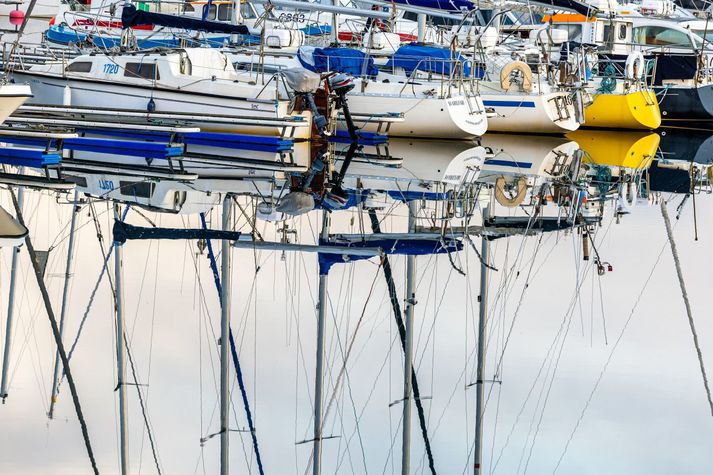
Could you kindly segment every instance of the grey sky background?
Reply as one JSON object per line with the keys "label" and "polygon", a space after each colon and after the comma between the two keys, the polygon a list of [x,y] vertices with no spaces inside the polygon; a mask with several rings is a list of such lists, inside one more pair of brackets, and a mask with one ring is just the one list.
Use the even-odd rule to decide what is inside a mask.
{"label": "grey sky background", "polygon": [[[618,225],[608,216],[597,236],[598,250],[615,268],[601,280],[605,319],[599,299],[599,279],[588,274],[579,287],[581,301],[568,313],[579,275],[587,271],[579,256],[579,240],[565,234],[545,236],[537,252],[537,238],[503,240],[492,245],[498,272],[492,274],[488,362],[489,380],[521,297],[530,260],[535,255],[534,274],[526,290],[503,361],[501,384],[493,386],[486,414],[486,467],[494,473],[552,473],[666,239],[658,206],[639,206]],[[669,248],[666,248],[556,473],[568,474],[711,473],[710,444],[713,428]],[[141,384],[148,384],[149,415],[164,473],[216,473],[219,450],[218,437],[207,441],[201,450],[200,438],[217,432],[217,349],[212,331],[218,331],[218,301],[206,256],[197,256],[195,243],[128,243],[124,249],[127,329]],[[256,276],[253,252],[234,250],[234,328],[267,473],[304,473],[312,446],[294,444],[310,437],[315,334],[316,256],[257,254],[260,270]],[[327,351],[332,387],[360,315],[364,313],[348,364],[348,374],[328,419],[325,434],[339,436],[324,442],[324,473],[399,473],[401,407],[388,405],[401,397],[401,353],[383,279],[374,260],[337,266],[330,274]],[[417,365],[429,421],[438,473],[467,473],[473,437],[475,392],[463,388],[473,381],[479,266],[470,250],[458,258],[468,276],[455,274],[445,256],[418,258]],[[0,473],[88,473],[89,467],[66,384],[61,388],[55,421],[46,417],[54,345],[27,258],[23,249],[10,396],[0,411]],[[72,364],[101,473],[118,471],[113,306],[106,280],[99,289]],[[675,230],[707,367],[713,368],[713,326],[710,319],[710,198],[698,196],[700,241],[694,242],[690,202]],[[26,210],[36,248],[45,249],[54,243],[46,278],[58,313],[70,206],[57,204],[53,197],[29,193]],[[102,260],[93,226],[85,210],[82,214],[66,335],[75,335],[100,270]],[[130,448],[132,473],[155,473],[135,391],[130,387]],[[235,432],[231,437],[233,473],[257,473],[254,460],[249,471],[250,445],[248,434]],[[3,338],[11,251],[0,251]],[[310,242],[320,217],[314,212],[296,222],[300,241]],[[142,212],[163,226],[200,225],[196,216],[178,217]],[[414,473],[426,472],[422,443],[414,417]],[[335,215],[334,231],[356,229],[358,223],[350,212]],[[247,426],[235,385],[233,429]],[[405,230],[405,206],[384,224],[390,230]],[[110,240],[107,204],[97,203],[106,242]],[[404,258],[392,258],[398,286],[402,292]],[[568,329],[558,362],[561,339],[546,356],[562,323]],[[129,222],[146,225],[146,220],[132,211]],[[274,237],[274,226],[266,225],[265,235]],[[3,192],[2,205],[9,209],[8,194]]]}

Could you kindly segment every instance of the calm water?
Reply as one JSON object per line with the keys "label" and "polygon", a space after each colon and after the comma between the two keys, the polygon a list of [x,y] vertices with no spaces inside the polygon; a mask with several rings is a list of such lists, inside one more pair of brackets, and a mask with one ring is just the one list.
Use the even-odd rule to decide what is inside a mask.
{"label": "calm water", "polygon": [[[677,159],[685,173],[693,160],[702,168],[713,160],[712,136],[702,132],[671,130],[655,133],[579,132],[570,138],[486,134],[479,142],[392,140],[378,147],[366,147],[349,169],[343,188],[374,191],[367,204],[376,207],[383,232],[407,232],[408,206],[399,198],[417,192],[419,227],[481,225],[480,208],[475,201],[447,203],[435,199],[440,193],[465,189],[443,183],[445,178],[478,162],[471,190],[505,176],[510,190],[525,175],[529,186],[522,208],[492,207],[496,217],[526,217],[533,213],[534,192],[551,185],[560,159],[569,164],[576,149],[585,149],[582,187],[594,196],[623,175],[641,178],[640,197],[621,214],[616,190],[609,190],[600,225],[594,227],[592,259],[584,261],[581,234],[567,230],[492,240],[487,355],[486,385],[485,468],[491,473],[602,473],[664,473],[709,474],[713,469],[709,453],[713,429],[658,201],[667,199],[706,366],[713,367],[713,324],[708,317],[712,201],[705,186],[692,198],[683,203],[685,184],[665,173]],[[284,195],[283,175],[189,162],[185,164],[201,178],[190,183],[129,178],[115,174],[76,170],[65,174],[77,183],[79,202],[73,203],[73,194],[26,189],[23,211],[35,249],[49,252],[44,277],[56,315],[61,307],[71,214],[78,205],[75,255],[64,330],[64,344],[70,347],[82,328],[71,363],[101,473],[118,473],[118,440],[113,257],[99,280],[112,239],[113,207],[117,202],[129,223],[143,227],[200,228],[199,212],[206,212],[208,227],[220,228],[221,204],[227,192],[236,194],[232,227],[246,233],[257,231],[264,240],[316,244],[322,221],[322,210],[275,222],[254,218],[257,204]],[[196,240],[162,241],[129,241],[123,248],[125,330],[134,370],[128,369],[130,472],[156,473],[136,387],[146,406],[162,473],[217,473],[219,454],[218,415],[220,305],[206,248]],[[304,473],[310,466],[312,429],[318,266],[316,254],[233,248],[231,321],[266,473]],[[381,265],[377,258],[334,265],[328,279],[325,387],[328,404],[322,466],[325,473],[400,473],[401,441],[402,353]],[[475,361],[480,276],[479,237],[458,252],[416,258],[415,362],[438,473],[470,473],[474,433]],[[19,254],[8,398],[0,410],[0,472],[5,473],[90,473],[67,383],[61,385],[53,420],[47,420],[55,346],[25,247]],[[258,473],[239,391],[232,369],[231,466],[234,473]],[[332,234],[371,232],[364,204],[332,212]],[[0,249],[0,342],[4,341],[12,248]],[[428,473],[422,439],[414,416],[412,463],[415,473]],[[390,256],[397,290],[403,296],[406,257]],[[542,216],[561,217],[568,208],[550,203],[541,209]],[[0,205],[14,214],[8,189],[0,192]],[[297,163],[308,163],[308,148],[300,145],[294,154]],[[596,273],[595,252],[606,269],[603,276]],[[475,206],[471,220],[460,217],[469,204]]]}

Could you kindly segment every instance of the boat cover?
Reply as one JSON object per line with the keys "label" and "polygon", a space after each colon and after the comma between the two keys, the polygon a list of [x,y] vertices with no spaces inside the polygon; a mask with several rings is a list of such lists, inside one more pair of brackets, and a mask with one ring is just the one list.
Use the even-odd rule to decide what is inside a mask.
{"label": "boat cover", "polygon": [[242,234],[241,232],[209,229],[192,229],[170,228],[146,227],[134,226],[119,220],[115,220],[113,227],[113,241],[119,244],[123,244],[128,240],[153,240],[157,239],[170,240],[214,239],[231,240],[239,240]]}
{"label": "boat cover", "polygon": [[244,25],[236,25],[225,23],[199,20],[182,16],[155,13],[139,10],[133,5],[125,5],[122,10],[122,27],[124,29],[136,26],[149,25],[157,25],[172,28],[178,28],[190,30],[218,33],[239,34],[244,35],[249,33],[248,28]]}
{"label": "boat cover", "polygon": [[471,73],[471,66],[460,53],[453,54],[450,49],[421,45],[417,43],[410,43],[412,44],[402,46],[396,51],[386,65],[388,68],[397,67],[402,67],[408,76],[416,69],[427,72],[449,75],[459,66],[463,67],[464,76],[470,77]]}
{"label": "boat cover", "polygon": [[475,5],[469,0],[393,0],[393,3],[417,7],[446,11],[452,11],[456,12],[466,10],[471,10],[475,8]]}
{"label": "boat cover", "polygon": [[314,72],[338,72],[355,76],[361,76],[364,74],[368,76],[375,76],[378,72],[372,57],[367,56],[364,52],[350,48],[335,47],[319,48],[308,46],[301,46],[298,51],[298,57],[303,67]]}
{"label": "boat cover", "polygon": [[549,7],[553,7],[564,10],[570,10],[588,17],[594,16],[599,10],[594,6],[589,4],[585,1],[571,0],[535,0],[531,2],[537,5],[537,4]]}
{"label": "boat cover", "polygon": [[[364,248],[380,248],[384,254],[409,255],[426,255],[446,253],[460,251],[463,246],[461,241],[453,238],[433,239],[371,239],[359,242],[354,242],[346,245],[355,249]],[[319,253],[318,259],[320,275],[326,275],[334,264],[348,262],[356,260],[369,259],[375,256],[369,256],[349,255],[346,250],[344,254],[331,254]],[[320,240],[320,246],[345,246],[345,243],[333,243],[328,241]]]}

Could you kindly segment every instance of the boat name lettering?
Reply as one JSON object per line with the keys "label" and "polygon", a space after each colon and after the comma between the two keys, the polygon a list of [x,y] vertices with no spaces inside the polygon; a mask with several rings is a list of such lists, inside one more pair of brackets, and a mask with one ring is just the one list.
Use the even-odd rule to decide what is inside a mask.
{"label": "boat name lettering", "polygon": [[281,13],[278,18],[278,21],[283,22],[287,22],[292,21],[300,23],[304,23],[306,19],[305,14],[298,12],[293,13]]}
{"label": "boat name lettering", "polygon": [[448,103],[449,106],[454,106],[465,105],[465,101],[462,99],[458,99],[454,100],[449,100]]}
{"label": "boat name lettering", "polygon": [[119,65],[117,64],[109,63],[105,63],[103,69],[105,74],[117,74],[119,70]]}
{"label": "boat name lettering", "polygon": [[109,180],[99,180],[99,188],[103,190],[113,190],[114,188],[113,181]]}

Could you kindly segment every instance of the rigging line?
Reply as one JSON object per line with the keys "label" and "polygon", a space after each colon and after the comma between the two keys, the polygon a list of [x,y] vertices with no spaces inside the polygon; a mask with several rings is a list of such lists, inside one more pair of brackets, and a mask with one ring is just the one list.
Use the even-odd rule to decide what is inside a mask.
{"label": "rigging line", "polygon": [[[67,356],[68,360],[71,360],[83,330],[101,282],[108,269],[108,262],[114,250],[114,245],[112,244],[105,256],[101,271],[90,296],[89,301],[83,315],[73,342]],[[103,237],[98,226],[97,236],[100,244],[102,254],[104,254],[103,241]],[[93,209],[93,202],[90,202],[90,207],[92,210],[92,216],[95,220],[95,224],[99,226],[99,224],[96,220],[96,214]],[[122,216],[121,220],[124,221],[131,206],[127,205]],[[58,391],[66,375],[64,371],[58,385]],[[114,290],[110,279],[110,286],[113,295]]]}
{"label": "rigging line", "polygon": [[[402,348],[405,352],[405,343],[406,331],[402,317],[402,313],[393,278],[392,271],[388,257],[384,255],[383,260],[383,271],[391,301],[394,316],[399,333]],[[419,422],[428,460],[430,472],[434,475],[436,474],[435,466],[430,442],[427,431],[425,416],[415,369],[412,367],[412,388],[418,415]],[[380,233],[380,225],[375,211],[370,208],[369,213],[373,233]],[[405,405],[409,401],[404,401]]]}
{"label": "rigging line", "polygon": [[554,469],[553,474],[557,471],[566,454],[575,434],[578,429],[593,398],[594,394],[598,388],[618,346],[636,311],[642,297],[658,265],[666,247],[665,241],[648,276],[632,307],[631,311],[620,332],[596,381],[573,429],[569,437]]}
{"label": "rigging line", "polygon": [[[559,346],[556,358],[551,362],[552,372],[549,383],[547,383],[547,389],[544,394],[545,396],[535,430],[523,471],[523,474],[526,474],[531,459],[547,406],[552,388],[558,371],[559,365],[570,329],[575,308],[577,296],[575,296],[570,305],[569,315],[565,317],[567,324]],[[594,266],[587,265],[576,289],[576,294],[578,295],[581,289],[582,284]],[[546,372],[545,378],[548,377]],[[545,384],[543,381],[543,389]],[[552,362],[554,365],[552,368]]]}
{"label": "rigging line", "polygon": [[691,332],[699,363],[704,386],[712,416],[713,416],[713,402],[701,350],[689,300],[682,271],[681,265],[669,217],[665,200],[661,200],[661,210],[665,224],[666,229],[679,282]]}
{"label": "rigging line", "polygon": [[[347,363],[351,354],[356,339],[357,333],[363,321],[368,304],[371,299],[381,266],[381,263],[376,271],[359,318],[357,321],[346,350],[343,354],[343,359],[341,367],[333,387],[332,394],[329,400],[323,416],[322,425],[323,426],[335,401],[341,385],[342,380],[345,374],[348,380],[347,367]],[[366,464],[363,441],[359,429],[358,419],[356,422],[356,430],[358,433],[360,445],[365,470],[366,472]],[[353,398],[352,400],[352,408],[355,410]],[[337,337],[338,344],[342,341]],[[351,386],[350,388],[350,400],[351,398]],[[332,311],[332,315],[334,319],[334,312]],[[349,381],[347,383],[350,387]]]}
{"label": "rigging line", "polygon": [[[68,359],[54,314],[49,296],[31,239],[29,233],[25,238],[25,242],[30,258],[48,317],[50,321],[52,333],[60,356],[70,389],[76,413],[79,420],[84,441],[88,456],[94,473],[98,475],[99,473],[90,440],[88,430],[79,399],[78,394],[70,368]],[[14,190],[10,189],[11,196],[16,213],[17,220],[24,228],[25,224],[21,209],[18,203]]]}
{"label": "rigging line", "polygon": [[152,453],[154,461],[158,474],[161,475],[161,469],[158,461],[157,452],[153,435],[149,421],[146,407],[138,380],[129,342],[125,332],[123,332],[123,337],[126,347],[127,354],[134,382],[136,389],[144,422],[147,432]]}
{"label": "rigging line", "polygon": [[[241,368],[239,361],[232,330],[230,328],[229,335],[229,339],[231,354],[236,373],[240,391],[252,441],[253,449],[255,453],[259,474],[264,475],[264,471],[258,443],[256,431],[254,425]],[[215,257],[210,239],[206,239],[206,246],[217,292],[222,303],[222,287]],[[201,213],[200,218],[203,229],[207,229],[205,217],[205,213]]]}

